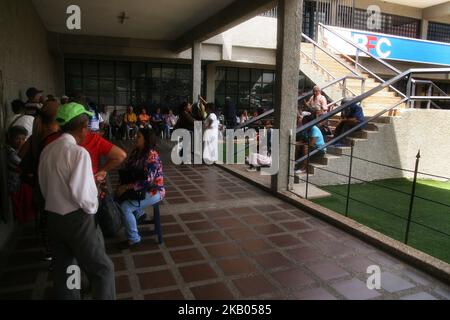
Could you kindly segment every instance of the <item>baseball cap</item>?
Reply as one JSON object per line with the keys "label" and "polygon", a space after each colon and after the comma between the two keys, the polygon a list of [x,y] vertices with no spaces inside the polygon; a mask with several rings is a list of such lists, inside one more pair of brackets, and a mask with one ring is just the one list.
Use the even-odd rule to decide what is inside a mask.
{"label": "baseball cap", "polygon": [[56,122],[57,120],[58,124],[62,126],[66,124],[76,117],[80,115],[85,114],[89,116],[89,117],[93,116],[93,113],[86,110],[83,105],[73,102],[62,105],[62,106],[59,107],[56,117]]}
{"label": "baseball cap", "polygon": [[39,90],[34,87],[31,87],[26,90],[26,96],[30,99],[35,97],[38,93],[42,93],[44,91],[40,90]]}

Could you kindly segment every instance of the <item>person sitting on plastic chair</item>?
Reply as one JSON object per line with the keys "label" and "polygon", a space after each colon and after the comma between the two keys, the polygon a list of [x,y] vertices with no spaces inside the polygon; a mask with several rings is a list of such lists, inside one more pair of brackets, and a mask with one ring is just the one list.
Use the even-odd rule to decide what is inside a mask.
{"label": "person sitting on plastic chair", "polygon": [[127,111],[124,116],[124,123],[126,130],[126,136],[128,140],[134,139],[137,132],[137,117],[135,113],[133,112],[133,108],[134,107],[130,106],[127,109]]}

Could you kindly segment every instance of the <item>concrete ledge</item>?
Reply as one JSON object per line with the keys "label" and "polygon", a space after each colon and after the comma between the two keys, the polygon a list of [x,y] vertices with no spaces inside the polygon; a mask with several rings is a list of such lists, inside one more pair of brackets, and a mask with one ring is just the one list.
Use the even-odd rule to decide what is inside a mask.
{"label": "concrete ledge", "polygon": [[216,165],[224,170],[264,190],[306,212],[376,247],[433,276],[443,281],[447,284],[450,284],[450,264],[429,255],[410,246],[404,244],[383,234],[338,213],[302,198],[289,191],[278,192],[273,192],[270,187],[253,180],[246,176],[224,165]]}

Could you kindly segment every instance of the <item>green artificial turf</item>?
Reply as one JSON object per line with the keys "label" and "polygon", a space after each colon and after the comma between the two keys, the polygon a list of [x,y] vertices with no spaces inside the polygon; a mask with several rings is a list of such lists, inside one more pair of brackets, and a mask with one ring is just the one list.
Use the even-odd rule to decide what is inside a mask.
{"label": "green artificial turf", "polygon": [[[353,219],[367,226],[393,238],[403,242],[405,237],[410,200],[410,195],[412,188],[412,181],[407,179],[389,179],[375,182],[351,185],[350,197],[355,200],[350,200],[348,216]],[[441,182],[429,180],[418,180],[414,202],[408,244],[418,249],[449,263],[450,263],[450,182]],[[321,187],[332,194],[330,197],[311,200],[316,203],[339,213],[345,214],[347,185]],[[432,201],[419,198],[420,197],[432,200]],[[398,190],[409,194],[394,191]],[[382,187],[394,189],[390,190]]]}

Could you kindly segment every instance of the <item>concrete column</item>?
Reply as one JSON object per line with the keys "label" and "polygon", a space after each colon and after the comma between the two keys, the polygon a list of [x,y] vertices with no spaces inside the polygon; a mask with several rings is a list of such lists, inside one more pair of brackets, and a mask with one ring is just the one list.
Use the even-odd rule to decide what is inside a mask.
{"label": "concrete column", "polygon": [[213,63],[207,65],[206,70],[207,74],[206,75],[206,100],[209,102],[214,102],[215,100],[215,81],[216,65]]}
{"label": "concrete column", "polygon": [[289,162],[290,155],[296,150],[289,142],[291,133],[296,128],[296,121],[298,90],[300,55],[300,42],[302,22],[302,8],[303,0],[279,0],[278,5],[277,40],[275,97],[274,128],[279,129],[279,170],[277,175],[273,175],[271,186],[273,191],[279,192],[288,189],[289,178],[288,176],[293,174],[293,169]]}
{"label": "concrete column", "polygon": [[201,43],[199,42],[194,42],[192,45],[192,94],[191,99],[192,103],[196,102],[198,99],[198,95],[202,94],[201,93]]}
{"label": "concrete column", "polygon": [[428,33],[428,29],[429,21],[425,19],[422,19],[421,22],[421,31],[420,38],[426,40],[427,38]]}

